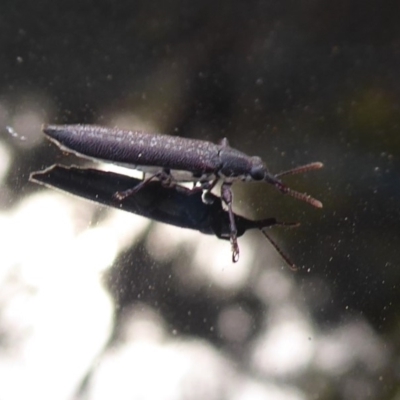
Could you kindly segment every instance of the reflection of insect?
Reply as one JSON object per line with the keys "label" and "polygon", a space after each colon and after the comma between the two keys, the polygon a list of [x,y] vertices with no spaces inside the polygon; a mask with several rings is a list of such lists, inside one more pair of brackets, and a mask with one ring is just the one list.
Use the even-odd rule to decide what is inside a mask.
{"label": "reflection of insect", "polygon": [[[68,167],[55,165],[45,170],[31,173],[30,180],[51,187],[56,188],[101,204],[113,207],[152,219],[156,221],[184,228],[193,229],[205,234],[215,234],[218,238],[230,240],[230,230],[228,214],[224,211],[218,197],[210,193],[211,202],[203,203],[200,192],[193,193],[188,189],[180,186],[166,187],[155,182],[151,182],[140,190],[135,196],[130,196],[122,200],[115,200],[114,192],[122,191],[138,186],[143,181],[125,175],[88,168]],[[267,233],[265,229],[274,225],[290,227],[298,226],[297,223],[280,222],[273,218],[254,221],[235,214],[235,218],[237,229],[237,237],[242,236],[248,229],[258,229],[262,232],[292,269],[297,269],[294,265]]]}
{"label": "reflection of insect", "polygon": [[259,157],[251,157],[229,146],[227,139],[223,139],[219,145],[206,141],[149,133],[86,125],[48,125],[43,127],[44,133],[62,149],[87,158],[106,161],[136,169],[153,175],[142,181],[140,185],[115,193],[115,197],[120,200],[137,192],[154,179],[159,179],[163,185],[173,185],[179,182],[194,182],[195,186],[191,192],[203,191],[203,199],[207,201],[210,192],[217,182],[221,179],[221,200],[227,206],[230,226],[230,239],[232,247],[233,261],[237,262],[239,255],[239,250],[237,242],[237,231],[234,214],[232,208],[233,195],[231,189],[233,182],[238,180],[247,181],[264,181],[273,185],[281,192],[306,202],[321,209],[322,203],[308,195],[293,190],[284,185],[279,178],[285,175],[300,173],[321,168],[323,163],[316,162],[274,175],[269,172],[266,166]]}

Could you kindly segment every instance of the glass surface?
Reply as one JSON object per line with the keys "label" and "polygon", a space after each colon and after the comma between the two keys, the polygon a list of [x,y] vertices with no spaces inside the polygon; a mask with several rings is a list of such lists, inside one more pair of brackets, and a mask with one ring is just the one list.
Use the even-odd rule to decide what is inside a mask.
{"label": "glass surface", "polygon": [[[173,1],[99,2],[3,2],[0,7],[0,399],[14,399],[252,399],[398,399],[400,395],[400,294],[399,152],[400,148],[399,2],[261,1],[257,2]],[[322,210],[280,193],[267,183],[234,183],[234,213],[255,220],[271,217],[301,224],[299,228],[271,227],[268,233],[300,270],[293,272],[259,230],[251,230],[239,238],[240,261],[232,264],[230,242],[212,235],[168,225],[30,182],[29,175],[55,164],[73,165],[142,176],[112,164],[91,162],[62,151],[47,140],[41,130],[41,124],[93,124],[177,135],[217,143],[226,136],[231,146],[251,155],[261,156],[273,174],[314,161],[324,162],[324,169],[282,178],[292,189],[307,192],[324,203]],[[212,192],[220,197],[219,186]]]}

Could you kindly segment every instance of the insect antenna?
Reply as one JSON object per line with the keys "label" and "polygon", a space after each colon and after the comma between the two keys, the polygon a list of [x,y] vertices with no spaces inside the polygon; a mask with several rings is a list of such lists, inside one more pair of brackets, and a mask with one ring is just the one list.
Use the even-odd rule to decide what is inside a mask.
{"label": "insect antenna", "polygon": [[281,182],[277,180],[277,181],[273,183],[277,189],[283,193],[288,195],[292,197],[305,202],[317,208],[321,208],[323,207],[322,202],[316,199],[305,193],[302,193],[289,188]]}
{"label": "insect antenna", "polygon": [[297,199],[305,202],[317,208],[321,208],[323,207],[322,203],[318,200],[305,193],[302,193],[289,188],[278,179],[284,176],[298,174],[322,168],[324,163],[318,162],[315,162],[301,166],[285,171],[279,173],[273,176],[273,179],[270,180],[272,184],[274,184],[281,192]]}
{"label": "insect antenna", "polygon": [[292,197],[305,202],[317,208],[322,208],[323,206],[322,202],[305,193],[302,193],[291,189],[285,186],[284,187],[283,192],[286,194],[290,195]]}
{"label": "insect antenna", "polygon": [[269,235],[264,229],[260,229],[263,234],[266,238],[271,244],[277,252],[287,264],[292,271],[296,271],[299,269],[298,268],[283,251],[278,245]]}
{"label": "insect antenna", "polygon": [[275,177],[279,178],[284,176],[298,174],[308,172],[310,171],[319,169],[323,167],[323,163],[319,162],[314,162],[302,166],[296,167],[292,169],[285,171],[279,173],[275,175]]}

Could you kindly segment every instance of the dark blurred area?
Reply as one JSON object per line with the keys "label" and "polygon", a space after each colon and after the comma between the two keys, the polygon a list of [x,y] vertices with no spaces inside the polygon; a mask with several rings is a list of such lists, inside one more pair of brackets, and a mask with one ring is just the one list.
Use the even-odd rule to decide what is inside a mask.
{"label": "dark blurred area", "polygon": [[[253,219],[272,217],[287,221],[300,221],[301,228],[275,233],[292,259],[303,268],[293,276],[304,304],[320,331],[328,331],[349,320],[365,319],[393,352],[385,383],[367,398],[395,399],[399,396],[400,366],[400,187],[399,183],[400,123],[400,2],[392,1],[231,1],[218,3],[214,1],[84,1],[77,2],[39,1],[4,1],[0,6],[0,115],[3,127],[13,124],[14,116],[33,105],[41,118],[35,128],[40,136],[40,122],[113,124],[113,114],[122,115],[128,129],[135,120],[154,125],[160,132],[214,141],[226,136],[233,147],[261,157],[274,173],[313,161],[325,163],[323,170],[285,180],[291,187],[311,194],[323,202],[324,208],[320,211],[274,192],[268,185],[241,183],[234,186],[235,200],[241,214]],[[193,292],[182,287],[171,260],[155,261],[143,247],[136,244],[121,254],[107,279],[109,289],[118,302],[117,321],[124,308],[137,300],[157,308],[169,324],[185,335],[204,338],[239,360],[245,355],[245,344],[231,346],[217,332],[210,329],[222,308],[230,303],[246,308],[254,323],[249,339],[257,333],[267,309],[259,300],[250,286],[232,295],[216,293],[206,287]],[[5,133],[2,139],[15,150],[11,166],[6,176],[1,204],[6,209],[40,188],[27,182],[29,173],[63,160],[61,153],[44,141],[35,147],[14,145],[14,140]],[[320,398],[356,398],[351,390],[340,388],[340,383],[332,383]],[[257,248],[256,258],[263,265],[263,248]],[[166,264],[161,271],[154,263]]]}

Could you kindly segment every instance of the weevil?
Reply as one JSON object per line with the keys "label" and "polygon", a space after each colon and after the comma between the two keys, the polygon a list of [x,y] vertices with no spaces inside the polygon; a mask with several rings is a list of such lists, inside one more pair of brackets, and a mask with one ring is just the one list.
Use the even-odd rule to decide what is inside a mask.
{"label": "weevil", "polygon": [[152,174],[148,178],[144,177],[140,185],[115,193],[115,198],[121,200],[136,193],[154,179],[160,180],[163,185],[168,186],[174,185],[179,182],[194,182],[192,193],[202,191],[204,201],[209,201],[209,194],[218,181],[222,181],[221,188],[221,199],[228,212],[230,228],[230,240],[232,248],[232,259],[235,263],[239,257],[239,249],[237,241],[237,229],[232,206],[233,198],[231,187],[235,181],[262,181],[271,184],[281,192],[308,203],[317,208],[322,208],[322,203],[308,195],[291,189],[282,182],[280,178],[287,175],[300,173],[321,168],[323,164],[318,161],[277,174],[270,173],[262,159],[257,156],[250,156],[229,146],[229,141],[225,137],[218,145],[208,141],[159,134],[88,125],[44,125],[43,130],[47,137],[58,145],[61,149],[89,159],[110,162]]}
{"label": "weevil", "polygon": [[[115,199],[114,193],[141,185],[141,180],[117,173],[88,168],[66,167],[59,165],[54,165],[44,170],[31,173],[30,177],[31,181],[64,191],[100,204],[124,210],[160,222],[184,228],[196,230],[204,234],[215,235],[220,239],[229,240],[230,236],[229,218],[223,208],[220,199],[211,193],[211,202],[204,203],[200,192],[192,193],[190,189],[178,186],[170,187],[165,187],[157,182],[151,182],[140,190],[135,196],[129,196],[122,200]],[[270,218],[254,221],[236,214],[234,214],[237,227],[237,237],[241,236],[249,229],[259,229],[282,257],[292,270],[297,270],[296,266],[269,235],[265,229],[273,226],[298,227],[299,223],[281,222],[274,218]]]}

